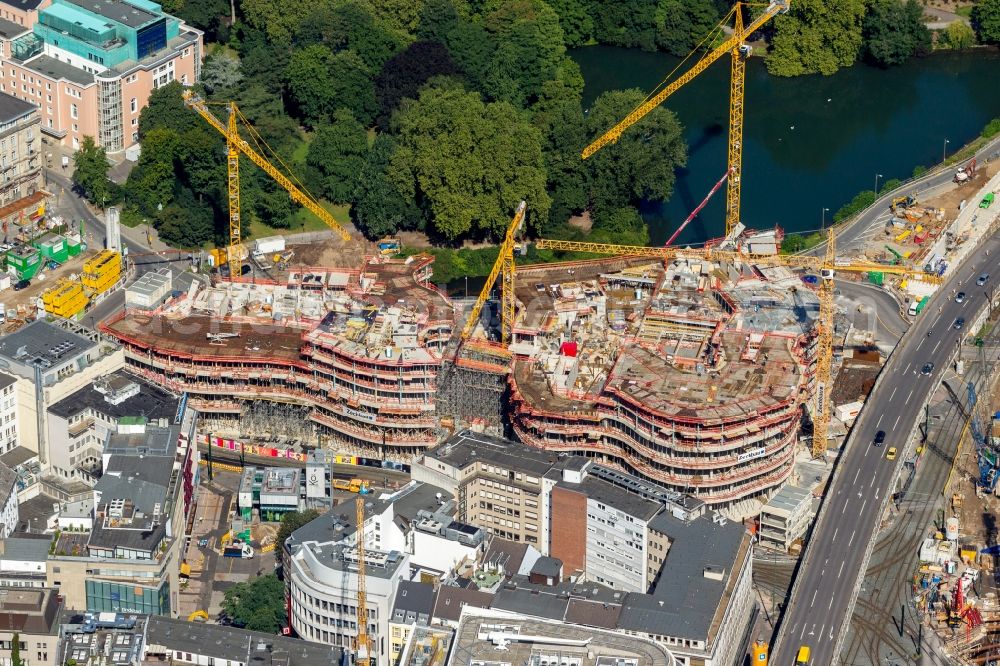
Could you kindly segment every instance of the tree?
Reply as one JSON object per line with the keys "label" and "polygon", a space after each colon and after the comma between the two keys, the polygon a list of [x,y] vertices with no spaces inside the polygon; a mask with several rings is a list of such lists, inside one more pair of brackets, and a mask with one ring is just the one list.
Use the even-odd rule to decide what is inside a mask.
{"label": "tree", "polygon": [[282,517],[281,523],[276,538],[276,544],[278,549],[283,549],[286,540],[296,530],[319,517],[319,512],[314,509],[307,509],[303,511],[297,511],[285,513]]}
{"label": "tree", "polygon": [[549,0],[548,3],[559,17],[559,22],[564,34],[565,45],[570,48],[581,46],[589,42],[593,35],[594,29],[594,22],[590,12],[591,10],[590,3],[585,0]]}
{"label": "tree", "polygon": [[207,242],[215,238],[215,232],[212,211],[203,207],[199,207],[193,195],[185,189],[186,196],[182,196],[179,202],[165,206],[156,216],[155,225],[161,240],[174,247],[193,249],[201,247]]}
{"label": "tree", "polygon": [[334,124],[320,127],[309,147],[306,162],[308,169],[308,181],[312,190],[335,203],[345,203],[351,201],[368,149],[367,135],[364,127],[356,121],[348,110],[341,109],[334,113]]}
{"label": "tree", "polygon": [[901,64],[914,54],[921,55],[930,52],[932,37],[930,31],[923,22],[923,7],[914,0],[873,0],[866,13],[862,25],[865,55],[870,62],[883,67]]}
{"label": "tree", "polygon": [[403,196],[420,204],[430,229],[452,242],[471,234],[498,238],[505,230],[519,201],[525,198],[531,205],[530,221],[537,228],[546,225],[550,201],[545,186],[545,174],[541,149],[541,132],[510,104],[503,102],[485,104],[480,97],[457,86],[424,88],[417,101],[406,100],[393,119],[398,145],[390,160],[389,177]]}
{"label": "tree", "polygon": [[183,88],[179,82],[174,81],[167,85],[153,91],[146,106],[141,110],[139,118],[139,139],[144,142],[146,133],[157,128],[169,128],[181,133],[185,132],[195,127],[202,122],[195,113],[186,107],[182,98]]}
{"label": "tree", "polygon": [[717,25],[720,19],[719,13],[714,0],[659,0],[654,15],[656,45],[661,49],[678,56],[686,55]]}
{"label": "tree", "polygon": [[950,47],[957,50],[961,50],[969,48],[975,43],[976,35],[972,28],[963,21],[957,20],[948,24],[945,30],[945,37]]}
{"label": "tree", "polygon": [[775,35],[766,62],[769,73],[781,76],[794,76],[813,73],[832,74],[841,67],[851,66],[855,61],[862,45],[862,20],[865,10],[865,0],[796,0],[787,14],[778,15],[773,19]]}
{"label": "tree", "polygon": [[243,80],[243,76],[240,59],[228,51],[220,49],[206,58],[202,70],[202,82],[208,94],[236,88]]}
{"label": "tree", "polygon": [[579,92],[561,81],[549,81],[544,84],[538,100],[530,109],[532,121],[543,133],[543,150],[549,189],[552,199],[549,228],[541,231],[546,233],[556,226],[567,221],[570,216],[583,211],[588,204],[587,164],[580,159],[580,152],[586,141],[587,132]]}
{"label": "tree", "polygon": [[316,124],[329,116],[338,100],[335,87],[336,83],[331,79],[330,72],[334,55],[328,46],[315,44],[293,52],[285,76],[288,93],[300,117],[310,124]]}
{"label": "tree", "polygon": [[230,14],[230,5],[229,0],[172,0],[172,2],[164,3],[164,11],[182,19],[187,23],[206,32],[206,41],[216,41],[225,42],[228,31],[227,21]]}
{"label": "tree", "polygon": [[104,148],[96,145],[93,137],[85,136],[80,148],[74,156],[74,171],[72,179],[75,187],[79,189],[85,198],[92,203],[103,207],[116,201],[118,194],[117,186],[107,176],[110,166]]}
{"label": "tree", "polygon": [[[619,208],[645,200],[667,200],[672,193],[675,180],[675,169],[686,164],[686,147],[682,135],[682,128],[674,113],[661,106],[656,108],[623,134],[617,143],[607,145],[588,159],[591,204],[599,214],[602,209]],[[587,128],[591,137],[595,139],[645,100],[645,93],[637,89],[605,92],[595,102],[587,118]]]}
{"label": "tree", "polygon": [[12,637],[11,642],[11,666],[25,666],[20,656],[20,642],[19,633],[15,632]]}
{"label": "tree", "polygon": [[368,70],[359,57],[351,50],[336,53],[330,62],[329,73],[338,107],[348,108],[357,120],[366,126],[370,126],[374,118],[377,108],[375,98],[374,84]]}
{"label": "tree", "polygon": [[403,98],[416,98],[419,89],[432,77],[457,75],[459,71],[446,48],[441,43],[430,41],[417,41],[387,61],[375,81],[375,95],[378,108],[377,124],[384,129],[388,126],[389,119]]}
{"label": "tree", "polygon": [[137,165],[130,173],[125,188],[129,204],[147,215],[153,215],[159,206],[165,206],[172,202],[177,168],[176,162],[180,149],[180,138],[176,131],[165,127],[161,127],[148,131],[143,141],[143,149]]}
{"label": "tree", "polygon": [[971,17],[972,24],[981,42],[995,44],[1000,43],[1000,0],[980,0],[973,6]]}
{"label": "tree", "polygon": [[647,245],[649,241],[648,227],[640,215],[638,210],[631,206],[627,206],[598,212],[591,233],[587,239],[591,241],[632,245]]}
{"label": "tree", "polygon": [[240,0],[240,10],[250,25],[265,32],[269,41],[273,44],[287,44],[292,36],[316,5],[315,0]]}
{"label": "tree", "polygon": [[406,229],[418,228],[423,221],[421,211],[410,201],[404,198],[388,177],[387,171],[394,148],[393,140],[386,134],[380,134],[375,140],[369,149],[358,177],[358,183],[352,200],[351,213],[352,220],[359,230],[368,238],[375,239]]}
{"label": "tree", "polygon": [[266,574],[238,584],[226,591],[222,606],[223,613],[230,618],[234,625],[248,630],[276,634],[281,628],[285,620],[285,609],[284,586],[275,574]]}
{"label": "tree", "polygon": [[418,24],[416,28],[416,35],[419,39],[436,41],[444,43],[447,35],[461,20],[463,13],[467,8],[463,0],[424,0],[420,10]]}
{"label": "tree", "polygon": [[418,26],[424,5],[423,0],[362,0],[363,4],[368,8],[372,16],[378,16],[388,23],[394,29],[413,36]]}
{"label": "tree", "polygon": [[656,45],[656,22],[657,0],[634,0],[630,2],[593,2],[594,36],[599,42],[624,47],[639,47],[645,50],[654,50]]}
{"label": "tree", "polygon": [[544,82],[555,78],[565,54],[562,29],[558,17],[552,9],[541,0],[507,0],[500,3],[484,17],[483,23],[497,47],[492,56],[484,82],[486,92],[491,98],[508,101],[519,107],[523,106],[525,102],[537,96]]}

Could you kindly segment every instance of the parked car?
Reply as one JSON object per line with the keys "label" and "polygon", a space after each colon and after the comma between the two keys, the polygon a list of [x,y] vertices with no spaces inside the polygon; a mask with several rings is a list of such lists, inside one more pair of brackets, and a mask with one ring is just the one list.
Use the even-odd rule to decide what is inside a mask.
{"label": "parked car", "polygon": [[12,286],[15,291],[21,291],[31,285],[30,280],[23,279],[18,281]]}

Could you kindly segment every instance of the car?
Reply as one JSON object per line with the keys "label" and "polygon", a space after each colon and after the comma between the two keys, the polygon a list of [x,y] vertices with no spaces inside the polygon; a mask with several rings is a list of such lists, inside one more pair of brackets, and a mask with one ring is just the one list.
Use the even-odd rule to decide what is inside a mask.
{"label": "car", "polygon": [[881,430],[876,433],[876,434],[873,440],[873,446],[878,447],[882,446],[886,438],[886,432]]}
{"label": "car", "polygon": [[891,461],[895,460],[897,453],[896,447],[888,447],[886,454],[886,459]]}
{"label": "car", "polygon": [[956,330],[961,330],[963,327],[965,323],[965,319],[960,317],[955,320],[953,324],[953,328]]}
{"label": "car", "polygon": [[12,286],[15,291],[21,291],[31,285],[30,280],[23,279],[18,281]]}
{"label": "car", "polygon": [[934,368],[934,364],[930,362],[924,364],[921,370],[921,374],[926,376],[931,374]]}
{"label": "car", "polygon": [[977,286],[984,286],[990,277],[989,273],[983,273],[978,277],[976,282]]}
{"label": "car", "polygon": [[546,289],[544,283],[536,283],[535,286],[536,291],[543,293],[544,293]]}
{"label": "car", "polygon": [[198,543],[199,547],[200,547],[204,548],[208,546],[208,539],[206,538],[201,538]]}
{"label": "car", "polygon": [[966,298],[966,293],[964,292],[960,292],[956,295],[955,300],[955,302],[960,304],[964,302]]}

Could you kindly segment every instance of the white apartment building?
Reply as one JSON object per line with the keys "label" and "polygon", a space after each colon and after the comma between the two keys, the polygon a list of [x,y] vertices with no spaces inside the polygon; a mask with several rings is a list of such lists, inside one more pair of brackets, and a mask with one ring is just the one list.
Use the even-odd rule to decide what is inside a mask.
{"label": "white apartment building", "polygon": [[9,467],[0,462],[0,538],[5,538],[14,532],[18,519],[17,474]]}
{"label": "white apartment building", "polygon": [[17,377],[0,371],[0,456],[12,450],[18,445],[17,393]]}

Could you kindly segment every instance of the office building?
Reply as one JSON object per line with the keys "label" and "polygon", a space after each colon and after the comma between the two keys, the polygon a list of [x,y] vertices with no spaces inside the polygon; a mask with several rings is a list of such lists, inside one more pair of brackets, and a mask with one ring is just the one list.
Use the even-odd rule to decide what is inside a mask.
{"label": "office building", "polygon": [[760,510],[758,536],[760,544],[765,547],[787,553],[792,549],[794,544],[804,537],[809,527],[812,516],[812,494],[807,490],[793,486],[785,486],[771,498],[767,504]]}
{"label": "office building", "polygon": [[46,572],[48,553],[50,542],[50,538],[32,538],[20,536],[0,539],[0,588],[9,587],[42,588],[46,586]]}
{"label": "office building", "polygon": [[18,499],[17,474],[8,466],[0,462],[0,540],[14,532],[18,521]]}
{"label": "office building", "polygon": [[14,230],[14,225],[22,225],[27,221],[38,220],[40,207],[49,195],[43,189],[40,124],[40,116],[36,105],[16,98],[0,91],[0,222],[5,230]]}
{"label": "office building", "polygon": [[124,365],[124,353],[119,346],[98,339],[97,333],[69,321],[62,320],[55,322],[37,320],[0,339],[0,366],[19,379],[14,385],[17,405],[17,426],[20,445],[37,453],[43,469],[48,469],[51,463],[47,435],[47,421],[45,417],[48,407],[90,384],[97,378],[111,373]]}
{"label": "office building", "polygon": [[0,90],[38,106],[42,130],[53,142],[77,150],[86,136],[90,136],[110,154],[120,153],[138,144],[138,117],[153,91],[173,81],[193,86],[200,78],[203,44],[202,33],[163,11],[160,5],[149,0],[47,0],[44,4],[20,17],[24,23],[9,22],[3,26],[3,62]]}
{"label": "office building", "polygon": [[17,377],[0,371],[0,456],[12,452],[19,442],[18,428]]}
{"label": "office building", "polygon": [[390,650],[391,663],[398,663],[400,655],[417,627],[427,627],[431,622],[434,604],[435,592],[434,587],[427,583],[411,581],[401,581],[396,596],[389,622]]}
{"label": "office building", "polygon": [[17,635],[19,640],[20,658],[25,666],[58,666],[58,657],[59,619],[62,606],[57,590],[48,588],[32,589],[24,588],[0,588],[0,662],[10,664],[13,637]]}

